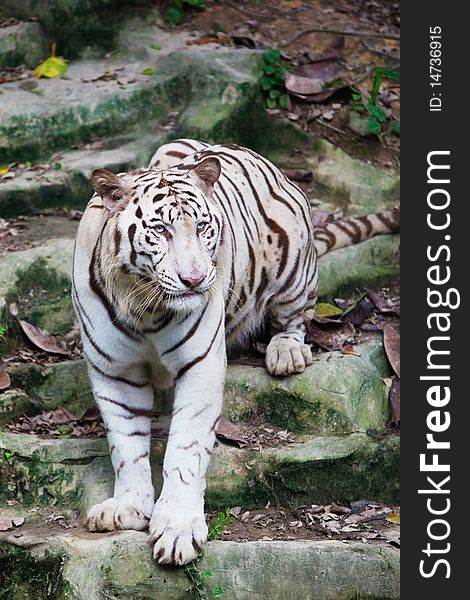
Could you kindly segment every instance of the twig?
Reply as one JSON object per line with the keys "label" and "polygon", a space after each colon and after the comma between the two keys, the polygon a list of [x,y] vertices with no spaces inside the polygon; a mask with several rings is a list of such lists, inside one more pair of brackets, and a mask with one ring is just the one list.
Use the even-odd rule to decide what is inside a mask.
{"label": "twig", "polygon": [[366,40],[362,39],[361,38],[361,42],[364,47],[370,52],[376,54],[380,56],[389,59],[393,57],[388,53],[382,50],[378,50],[369,45]]}
{"label": "twig", "polygon": [[284,48],[303,36],[315,32],[330,33],[342,35],[348,35],[362,37],[373,37],[387,39],[400,39],[400,35],[392,33],[383,33],[363,31],[345,30],[317,27],[309,27],[309,28],[302,30],[285,42],[279,45]]}
{"label": "twig", "polygon": [[[251,17],[263,20],[263,19],[272,20],[273,17],[272,14],[265,14],[256,12],[242,6],[233,2],[229,1],[226,3],[234,9],[239,11]],[[290,11],[276,11],[276,17],[285,17],[296,13],[303,9],[301,8],[294,9]]]}
{"label": "twig", "polygon": [[343,135],[348,135],[348,133],[347,132],[336,127],[320,119],[316,119],[316,122],[334,131]]}
{"label": "twig", "polygon": [[[357,85],[369,77],[376,69],[381,68],[376,65],[372,65],[361,75],[359,76],[349,84],[349,87],[353,87]],[[393,70],[398,68],[399,66],[400,68],[400,63],[395,63],[390,67],[389,68]]]}

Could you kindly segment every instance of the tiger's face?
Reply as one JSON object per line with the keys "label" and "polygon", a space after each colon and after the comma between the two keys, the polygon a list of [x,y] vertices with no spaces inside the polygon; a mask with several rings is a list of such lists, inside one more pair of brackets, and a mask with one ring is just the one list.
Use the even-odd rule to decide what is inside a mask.
{"label": "tiger's face", "polygon": [[209,158],[191,168],[162,171],[151,170],[118,176],[104,170],[93,171],[92,186],[110,211],[115,222],[115,252],[122,272],[142,278],[154,295],[153,304],[162,303],[164,307],[177,311],[191,311],[204,304],[208,293],[214,288],[217,278],[216,263],[222,232],[222,217],[219,209],[211,199],[213,186],[220,174],[220,162],[214,158]]}

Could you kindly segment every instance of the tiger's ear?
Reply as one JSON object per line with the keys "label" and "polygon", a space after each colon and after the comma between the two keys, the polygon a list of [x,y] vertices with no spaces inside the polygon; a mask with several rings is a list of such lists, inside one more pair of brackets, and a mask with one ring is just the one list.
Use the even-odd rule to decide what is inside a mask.
{"label": "tiger's ear", "polygon": [[196,183],[206,195],[210,196],[212,193],[214,184],[219,178],[221,171],[221,166],[219,160],[214,157],[209,157],[191,169],[190,172],[196,179]]}
{"label": "tiger's ear", "polygon": [[96,169],[92,172],[91,179],[91,184],[96,194],[102,198],[104,204],[110,211],[115,212],[123,209],[126,205],[130,195],[131,189],[128,183],[121,177],[105,169]]}

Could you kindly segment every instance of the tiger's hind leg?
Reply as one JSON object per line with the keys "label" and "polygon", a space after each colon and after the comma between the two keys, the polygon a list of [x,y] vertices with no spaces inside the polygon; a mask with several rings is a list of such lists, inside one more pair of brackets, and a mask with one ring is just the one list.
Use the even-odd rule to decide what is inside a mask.
{"label": "tiger's hind leg", "polygon": [[265,360],[266,368],[271,375],[280,376],[286,376],[304,371],[306,367],[312,364],[313,358],[310,346],[305,343],[306,328],[305,321],[309,318],[315,304],[316,294],[311,294],[307,299],[307,290],[304,301],[299,304],[289,303],[280,303],[271,307],[269,315],[272,328],[277,332],[272,337],[267,347]]}

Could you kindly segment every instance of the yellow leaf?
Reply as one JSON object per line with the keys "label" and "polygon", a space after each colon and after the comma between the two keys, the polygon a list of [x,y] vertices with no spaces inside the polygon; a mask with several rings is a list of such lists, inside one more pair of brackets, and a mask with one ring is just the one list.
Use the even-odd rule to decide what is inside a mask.
{"label": "yellow leaf", "polygon": [[328,317],[333,316],[340,315],[344,312],[341,309],[333,305],[326,303],[318,303],[315,307],[315,315],[319,317]]}
{"label": "yellow leaf", "polygon": [[68,65],[64,62],[56,57],[52,56],[43,62],[35,69],[34,73],[37,78],[45,77],[48,78],[54,78],[62,75],[68,70]]}
{"label": "yellow leaf", "polygon": [[4,168],[0,168],[0,175],[1,175],[5,174],[9,172],[9,168],[7,167],[2,167]]}
{"label": "yellow leaf", "polygon": [[56,42],[51,43],[51,56],[39,65],[35,69],[34,73],[37,78],[44,77],[50,78],[54,78],[64,74],[68,70],[68,65],[63,61],[59,59],[55,56],[56,52]]}
{"label": "yellow leaf", "polygon": [[396,524],[400,524],[400,513],[390,513],[390,514],[386,516],[386,520],[391,523]]}

